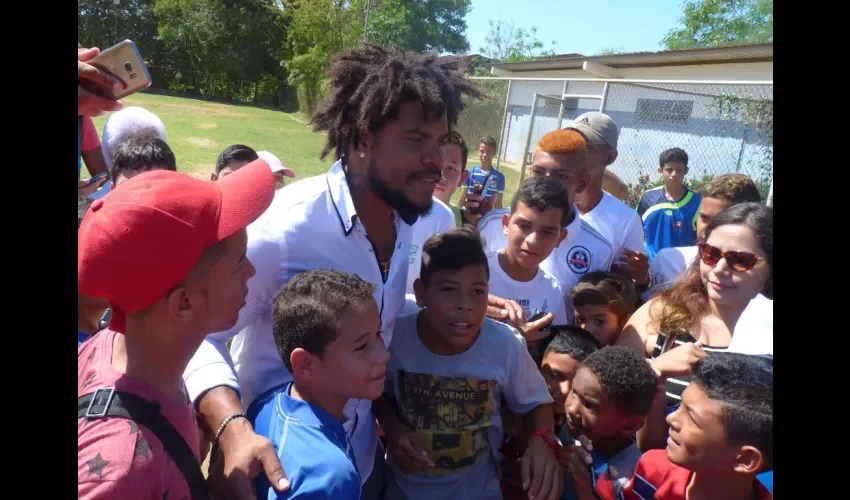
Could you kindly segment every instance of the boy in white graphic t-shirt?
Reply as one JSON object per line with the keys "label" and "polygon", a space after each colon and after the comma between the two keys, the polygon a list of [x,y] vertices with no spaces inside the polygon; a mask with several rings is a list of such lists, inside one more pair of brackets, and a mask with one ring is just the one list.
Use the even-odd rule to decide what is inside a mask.
{"label": "boy in white graphic t-shirt", "polygon": [[557,179],[541,176],[527,179],[522,184],[513,199],[510,214],[504,214],[502,218],[503,231],[508,240],[503,249],[488,253],[488,264],[491,270],[489,282],[490,293],[517,302],[523,309],[527,322],[532,323],[541,318],[546,319],[535,326],[517,325],[530,347],[549,335],[549,325],[566,325],[572,322],[567,316],[564,296],[560,283],[539,266],[566,236],[565,226],[570,206],[568,193]]}

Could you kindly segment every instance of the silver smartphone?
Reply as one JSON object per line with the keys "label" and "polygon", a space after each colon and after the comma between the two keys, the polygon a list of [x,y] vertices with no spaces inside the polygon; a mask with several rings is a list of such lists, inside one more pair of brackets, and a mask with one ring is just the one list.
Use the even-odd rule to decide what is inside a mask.
{"label": "silver smartphone", "polygon": [[106,96],[114,100],[118,100],[149,87],[152,81],[147,68],[134,43],[130,40],[125,40],[102,52],[87,62],[89,64],[110,73],[125,83],[126,88],[120,91],[109,89],[110,95]]}

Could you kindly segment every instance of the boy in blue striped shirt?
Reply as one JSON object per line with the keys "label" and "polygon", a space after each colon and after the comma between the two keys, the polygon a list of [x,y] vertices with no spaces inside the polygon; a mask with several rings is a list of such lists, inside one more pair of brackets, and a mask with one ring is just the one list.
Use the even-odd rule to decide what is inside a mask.
{"label": "boy in blue striped shirt", "polygon": [[389,354],[380,335],[381,320],[373,294],[374,286],[355,275],[336,270],[318,269],[299,273],[285,285],[274,299],[272,317],[274,340],[283,362],[292,375],[293,380],[258,397],[246,413],[257,434],[267,437],[272,443],[290,482],[290,490],[280,493],[272,488],[265,474],[260,474],[254,484],[258,499],[361,499],[361,481],[347,433],[343,427],[343,407],[352,398],[375,399],[383,392]]}
{"label": "boy in blue striped shirt", "polygon": [[662,248],[696,245],[696,220],[699,210],[701,196],[687,187],[683,181],[689,170],[687,153],[680,148],[672,148],[665,151],[660,155],[658,172],[662,175],[665,185],[644,192],[636,208],[643,221],[646,253],[651,261]]}

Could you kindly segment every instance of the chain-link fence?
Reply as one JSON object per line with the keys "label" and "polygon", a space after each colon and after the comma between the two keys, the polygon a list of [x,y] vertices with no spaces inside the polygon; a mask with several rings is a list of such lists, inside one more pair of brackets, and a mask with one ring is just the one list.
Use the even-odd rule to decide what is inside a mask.
{"label": "chain-link fence", "polygon": [[773,83],[687,82],[620,80],[540,80],[475,78],[488,97],[482,101],[469,103],[459,121],[458,129],[471,144],[483,135],[491,135],[499,141],[497,167],[521,171],[540,137],[549,131],[566,127],[579,115],[588,111],[602,111],[611,116],[620,129],[617,160],[608,168],[628,184],[636,186],[656,181],[659,155],[666,149],[679,146],[689,154],[690,179],[700,181],[723,173],[737,172],[749,175],[762,187],[765,195],[773,181]]}

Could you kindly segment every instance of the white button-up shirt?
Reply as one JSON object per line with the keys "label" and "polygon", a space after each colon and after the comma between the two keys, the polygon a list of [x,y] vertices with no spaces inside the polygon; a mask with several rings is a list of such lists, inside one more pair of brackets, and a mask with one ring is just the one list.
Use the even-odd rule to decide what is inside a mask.
{"label": "white button-up shirt", "polygon": [[[270,208],[248,228],[248,257],[256,269],[256,275],[248,282],[249,292],[236,325],[230,330],[209,335],[191,360],[183,376],[190,396],[194,401],[207,390],[223,385],[239,391],[246,410],[258,395],[293,379],[280,358],[271,329],[271,309],[273,298],[287,281],[296,274],[309,269],[328,268],[354,273],[375,285],[374,297],[380,311],[384,344],[389,346],[395,321],[404,306],[410,242],[412,229],[395,214],[397,238],[386,283],[382,281],[381,271],[372,245],[356,212],[341,162],[337,161],[327,174],[303,180],[277,191]],[[365,483],[372,471],[377,442],[377,431],[369,400],[352,400],[345,405],[345,428],[350,438],[361,478]],[[229,353],[225,342],[232,337],[233,341]]]}

